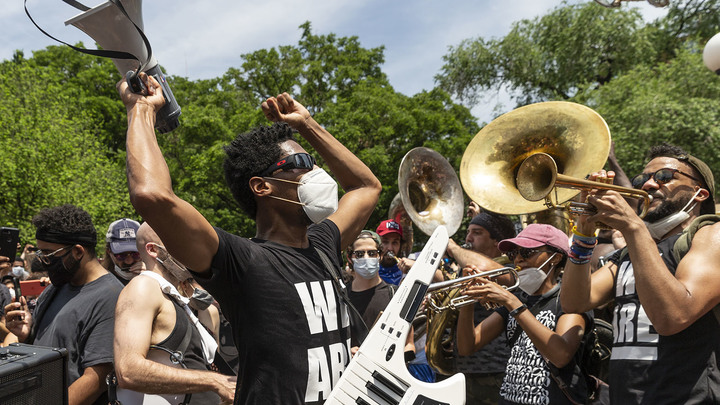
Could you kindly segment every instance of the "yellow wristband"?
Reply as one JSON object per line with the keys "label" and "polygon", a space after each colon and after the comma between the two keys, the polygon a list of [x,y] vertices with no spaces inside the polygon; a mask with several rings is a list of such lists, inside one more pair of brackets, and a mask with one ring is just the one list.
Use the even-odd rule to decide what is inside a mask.
{"label": "yellow wristband", "polygon": [[576,226],[573,226],[572,230],[573,234],[574,234],[581,237],[588,238],[592,238],[596,236],[597,235],[585,235],[581,233],[578,231]]}

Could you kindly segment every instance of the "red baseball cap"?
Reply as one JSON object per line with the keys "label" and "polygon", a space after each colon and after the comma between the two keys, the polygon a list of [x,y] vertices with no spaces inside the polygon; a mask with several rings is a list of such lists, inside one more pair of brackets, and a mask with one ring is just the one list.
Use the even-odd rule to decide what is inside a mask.
{"label": "red baseball cap", "polygon": [[386,235],[390,233],[397,233],[402,238],[403,234],[402,227],[399,223],[392,219],[387,219],[389,220],[382,221],[378,227],[377,226],[376,233],[381,236]]}
{"label": "red baseball cap", "polygon": [[545,245],[553,247],[563,252],[567,255],[569,252],[569,240],[568,235],[551,225],[545,224],[530,224],[514,238],[503,240],[499,242],[498,247],[499,251],[506,252],[515,249],[516,247],[529,248],[537,248]]}

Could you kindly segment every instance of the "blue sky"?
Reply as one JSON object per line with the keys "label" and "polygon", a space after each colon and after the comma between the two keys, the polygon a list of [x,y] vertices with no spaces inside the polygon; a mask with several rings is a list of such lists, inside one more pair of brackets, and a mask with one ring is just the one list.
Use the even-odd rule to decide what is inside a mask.
{"label": "blue sky", "polygon": [[[463,0],[445,2],[421,0],[412,1],[314,0],[273,2],[216,0],[204,2],[183,2],[167,0],[146,0],[142,6],[145,31],[156,57],[168,74],[200,79],[220,76],[229,68],[240,64],[240,55],[264,48],[297,44],[301,33],[298,26],[310,20],[315,34],[335,33],[340,36],[358,36],[364,48],[385,45],[385,62],[383,69],[396,91],[409,95],[434,87],[434,77],[439,71],[448,48],[466,38],[483,37],[502,37],[508,32],[513,22],[538,17],[561,5],[560,0],[509,0],[505,1]],[[24,13],[21,0],[6,1],[0,12],[0,59],[10,59],[17,48],[23,50],[27,58],[34,51],[56,43],[37,30]],[[80,12],[60,0],[28,0],[28,7],[34,19],[49,33],[70,43],[81,41],[90,48],[95,44],[90,38],[73,26],[64,26],[64,21]],[[630,5],[639,8],[648,22],[667,13],[665,9],[656,9],[643,1]],[[487,120],[492,118],[490,109],[480,105],[472,110],[476,117]],[[89,7],[104,3],[100,0],[79,0]],[[488,105],[504,99],[501,93],[496,100],[488,100]]]}

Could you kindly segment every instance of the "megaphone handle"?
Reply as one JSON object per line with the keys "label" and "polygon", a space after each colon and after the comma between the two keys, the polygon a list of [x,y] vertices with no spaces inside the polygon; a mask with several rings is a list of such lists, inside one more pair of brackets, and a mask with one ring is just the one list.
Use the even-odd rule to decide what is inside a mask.
{"label": "megaphone handle", "polygon": [[147,88],[140,78],[137,71],[128,71],[126,74],[126,81],[132,92],[138,94],[147,94]]}

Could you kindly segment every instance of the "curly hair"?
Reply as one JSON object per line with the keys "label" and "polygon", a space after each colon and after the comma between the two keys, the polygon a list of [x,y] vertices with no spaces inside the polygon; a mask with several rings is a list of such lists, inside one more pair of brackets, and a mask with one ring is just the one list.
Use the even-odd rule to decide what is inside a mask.
{"label": "curly hair", "polygon": [[249,184],[250,177],[258,176],[267,168],[282,157],[282,151],[279,144],[288,140],[294,140],[294,131],[287,123],[275,123],[270,126],[260,126],[246,133],[238,135],[230,144],[224,147],[226,155],[223,164],[224,176],[232,194],[243,210],[250,217],[255,219],[257,211],[257,205]]}
{"label": "curly hair", "polygon": [[[32,218],[31,222],[38,230],[47,231],[59,231],[65,233],[79,234],[88,236],[93,239],[97,239],[97,233],[92,221],[90,214],[81,208],[70,204],[49,208],[45,208],[40,211]],[[91,244],[87,243],[79,243],[88,251],[91,257],[95,257],[95,243]]]}

